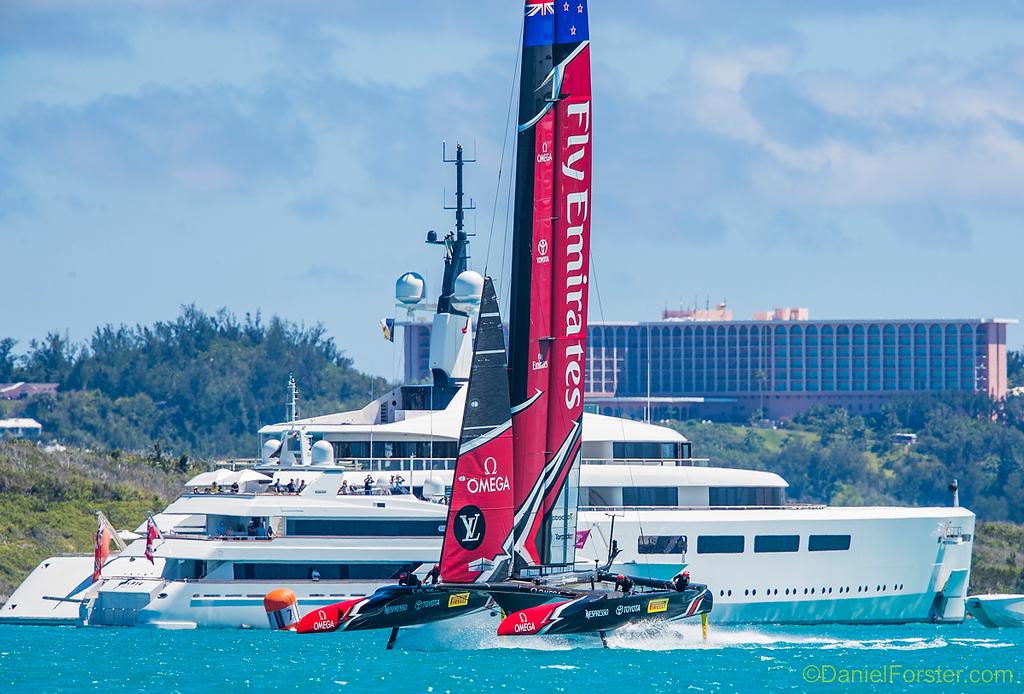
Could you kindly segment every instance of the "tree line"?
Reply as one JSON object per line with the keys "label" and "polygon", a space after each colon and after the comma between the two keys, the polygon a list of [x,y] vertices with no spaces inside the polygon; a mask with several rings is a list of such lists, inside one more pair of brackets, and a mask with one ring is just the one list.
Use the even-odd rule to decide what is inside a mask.
{"label": "tree line", "polygon": [[60,383],[59,394],[35,396],[20,405],[22,415],[40,420],[46,434],[72,444],[108,450],[155,450],[160,453],[253,456],[257,453],[256,430],[262,425],[283,420],[288,374],[294,374],[300,388],[304,414],[331,412],[363,404],[387,387],[385,380],[358,371],[320,324],[308,328],[274,316],[265,323],[259,313],[239,319],[225,309],[210,314],[192,305],[183,307],[177,319],[132,327],[108,325],[98,328],[84,344],[77,344],[56,332],[30,342],[24,354],[16,352],[17,344],[11,337],[0,340],[0,382],[24,381]]}
{"label": "tree line", "polygon": [[[1003,401],[993,401],[982,394],[942,393],[897,398],[884,406],[880,412],[857,417],[840,408],[815,407],[799,414],[778,431],[698,422],[678,422],[677,428],[694,442],[695,455],[711,458],[713,465],[754,468],[777,472],[789,482],[788,498],[800,502],[857,505],[950,505],[949,483],[957,479],[961,502],[985,520],[1024,522],[1024,397],[1012,396]],[[916,433],[916,443],[903,446],[893,434]]]}

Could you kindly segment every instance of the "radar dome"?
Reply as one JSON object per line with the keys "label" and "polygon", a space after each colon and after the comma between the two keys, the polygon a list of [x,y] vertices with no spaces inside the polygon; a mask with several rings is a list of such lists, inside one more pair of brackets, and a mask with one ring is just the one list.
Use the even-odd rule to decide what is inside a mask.
{"label": "radar dome", "polygon": [[441,479],[435,476],[430,476],[424,480],[422,488],[422,495],[426,498],[439,498],[444,496],[445,492],[445,484]]}
{"label": "radar dome", "polygon": [[263,445],[261,458],[263,463],[269,463],[271,458],[281,446],[281,441],[274,439],[268,439]]}
{"label": "radar dome", "polygon": [[414,305],[423,301],[425,296],[425,280],[421,274],[413,272],[406,272],[397,279],[395,294],[397,302],[408,305]]}
{"label": "radar dome", "polygon": [[322,440],[312,444],[311,457],[312,465],[329,465],[334,463],[334,452],[332,444],[327,441]]}
{"label": "radar dome", "polygon": [[483,277],[475,271],[467,270],[458,275],[455,279],[453,289],[453,304],[457,310],[469,313],[478,310],[484,282]]}

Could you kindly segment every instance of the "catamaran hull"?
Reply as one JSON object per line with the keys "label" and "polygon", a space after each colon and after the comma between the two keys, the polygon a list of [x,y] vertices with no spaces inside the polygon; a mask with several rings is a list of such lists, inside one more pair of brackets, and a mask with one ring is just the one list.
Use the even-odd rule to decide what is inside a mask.
{"label": "catamaran hull", "polygon": [[432,586],[411,587],[391,585],[385,586],[366,598],[357,598],[332,604],[310,611],[299,620],[295,630],[300,633],[321,633],[407,627],[462,617],[487,607],[490,602],[487,594],[472,590],[453,590]]}
{"label": "catamaran hull", "polygon": [[499,625],[498,634],[502,636],[549,635],[608,632],[632,624],[653,621],[674,621],[709,613],[713,606],[713,594],[704,586],[696,586],[680,592],[672,591],[658,591],[629,595],[602,593],[589,593],[572,600],[542,605],[510,613]]}

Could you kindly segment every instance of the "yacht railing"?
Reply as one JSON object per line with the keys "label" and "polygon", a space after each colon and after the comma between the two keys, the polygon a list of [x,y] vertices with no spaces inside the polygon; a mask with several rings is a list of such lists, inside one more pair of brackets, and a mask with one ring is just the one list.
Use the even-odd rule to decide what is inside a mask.
{"label": "yacht railing", "polygon": [[626,511],[658,511],[699,510],[703,511],[714,510],[734,511],[739,510],[808,510],[825,509],[828,505],[820,504],[783,504],[785,505],[761,506],[712,506],[708,505],[698,506],[589,506],[580,505],[579,511],[613,512]]}
{"label": "yacht railing", "polygon": [[[349,471],[382,472],[400,472],[442,470],[454,470],[456,458],[384,457],[350,458],[335,459],[333,466]],[[596,458],[586,457],[581,462],[590,465],[641,465],[660,466],[705,467],[711,460],[706,458]],[[235,470],[246,468],[259,467],[262,462],[258,459],[247,458],[211,461],[209,469],[228,468]],[[300,469],[317,468],[322,466],[297,466],[290,468],[282,468],[273,464],[273,469]]]}

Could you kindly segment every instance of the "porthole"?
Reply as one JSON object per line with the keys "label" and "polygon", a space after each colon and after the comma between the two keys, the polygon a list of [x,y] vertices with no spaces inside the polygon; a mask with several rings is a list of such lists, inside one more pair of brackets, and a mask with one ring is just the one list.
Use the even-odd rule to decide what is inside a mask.
{"label": "porthole", "polygon": [[727,592],[727,596],[731,596],[732,594],[732,592],[730,588]]}
{"label": "porthole", "polygon": [[756,589],[752,589],[752,595],[755,596],[756,596]]}
{"label": "porthole", "polygon": [[828,594],[830,594],[831,595],[833,591],[832,587],[829,587],[828,590]]}
{"label": "porthole", "polygon": [[807,595],[809,591],[808,590],[807,588],[804,588],[803,593],[805,595]]}
{"label": "porthole", "polygon": [[789,595],[789,591],[790,592],[788,588],[786,589],[785,590],[785,595]]}
{"label": "porthole", "polygon": [[720,597],[724,597],[725,593],[724,590],[720,590]]}
{"label": "porthole", "polygon": [[885,592],[886,592],[887,588],[887,586],[885,585],[882,586],[882,591]]}
{"label": "porthole", "polygon": [[749,589],[745,589],[744,591],[744,595],[747,596],[749,595]]}
{"label": "porthole", "polygon": [[812,587],[810,592],[813,596],[815,593],[815,588]]}

